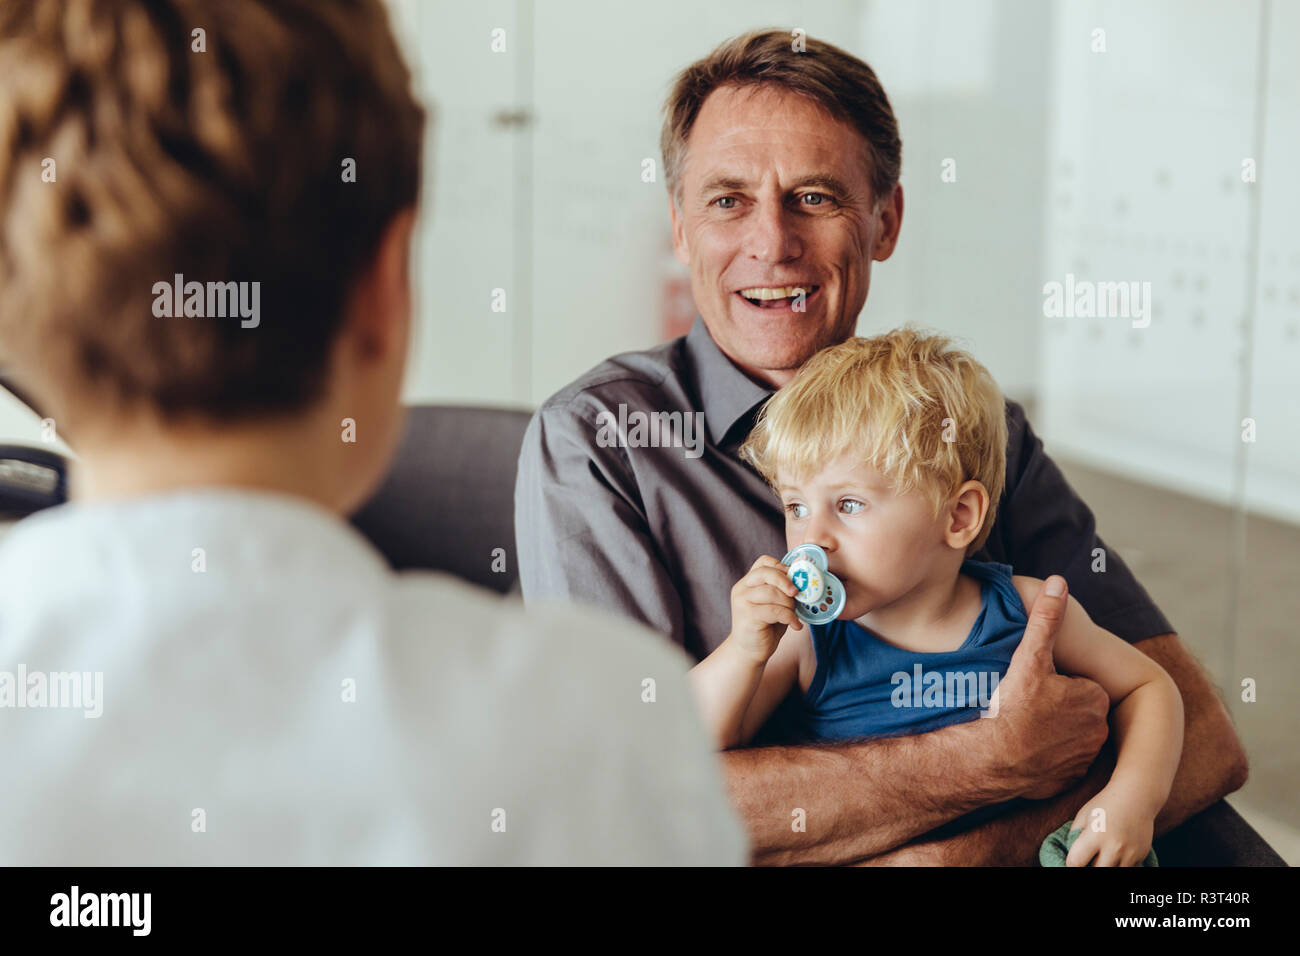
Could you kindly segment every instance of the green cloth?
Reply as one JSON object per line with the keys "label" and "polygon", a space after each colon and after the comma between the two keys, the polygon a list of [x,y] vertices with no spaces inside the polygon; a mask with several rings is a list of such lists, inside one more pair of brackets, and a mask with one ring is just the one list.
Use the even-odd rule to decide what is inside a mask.
{"label": "green cloth", "polygon": [[[1041,845],[1039,855],[1040,865],[1044,867],[1064,867],[1070,847],[1084,831],[1080,829],[1071,829],[1072,821],[1064,824],[1048,836]],[[1153,847],[1141,865],[1145,867],[1157,867],[1158,863],[1156,854]]]}

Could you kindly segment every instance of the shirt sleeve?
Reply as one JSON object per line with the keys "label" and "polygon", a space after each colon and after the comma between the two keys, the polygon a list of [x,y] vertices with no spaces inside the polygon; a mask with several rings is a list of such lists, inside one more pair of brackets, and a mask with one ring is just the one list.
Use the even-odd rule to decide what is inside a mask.
{"label": "shirt sleeve", "polygon": [[682,600],[650,534],[637,487],[623,449],[596,445],[597,426],[571,405],[542,407],[530,422],[522,445],[515,492],[515,531],[521,589],[526,604],[545,599],[568,600],[595,606],[633,619],[683,645],[685,634]]}
{"label": "shirt sleeve", "polygon": [[[1056,572],[1065,577],[1071,593],[1099,626],[1132,643],[1175,630],[1119,556],[1098,536],[1093,513],[1074,491],[1029,424],[1021,404],[1007,400],[1008,431],[1007,483],[995,523],[1002,528],[998,540],[1002,554],[998,559],[1011,564],[1016,573],[1044,578]],[[1105,555],[1104,571],[1093,571],[1094,556],[1098,550]]]}

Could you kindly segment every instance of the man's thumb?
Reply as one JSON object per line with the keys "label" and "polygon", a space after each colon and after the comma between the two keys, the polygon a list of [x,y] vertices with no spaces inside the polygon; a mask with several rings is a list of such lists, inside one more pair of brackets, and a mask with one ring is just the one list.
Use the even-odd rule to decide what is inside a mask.
{"label": "man's thumb", "polygon": [[1038,667],[1054,671],[1053,654],[1057,631],[1066,611],[1068,599],[1067,583],[1061,575],[1051,575],[1045,582],[1029,610],[1028,621],[1022,640],[1016,651],[1016,656],[1023,654],[1033,657]]}

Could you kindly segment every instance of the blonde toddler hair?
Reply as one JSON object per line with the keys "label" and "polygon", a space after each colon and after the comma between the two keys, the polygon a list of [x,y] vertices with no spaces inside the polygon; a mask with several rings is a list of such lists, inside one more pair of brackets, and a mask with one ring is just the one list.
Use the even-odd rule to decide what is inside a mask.
{"label": "blonde toddler hair", "polygon": [[777,471],[804,478],[848,452],[856,454],[888,479],[899,496],[918,490],[929,497],[935,519],[961,484],[972,479],[983,483],[991,502],[982,528],[966,549],[967,556],[979,550],[988,538],[1005,482],[1007,433],[1005,399],[990,373],[968,353],[953,346],[949,337],[905,326],[877,336],[852,338],[818,352],[765,404],[740,453],[777,490]]}

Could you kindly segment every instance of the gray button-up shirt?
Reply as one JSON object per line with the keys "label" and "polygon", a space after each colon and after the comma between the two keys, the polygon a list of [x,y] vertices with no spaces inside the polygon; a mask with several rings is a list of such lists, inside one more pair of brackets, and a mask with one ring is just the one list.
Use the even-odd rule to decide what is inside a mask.
{"label": "gray button-up shirt", "polygon": [[[771,390],[755,383],[725,358],[698,316],[688,335],[651,349],[621,354],[602,363],[547,400],[532,419],[524,439],[516,486],[516,537],[521,585],[525,601],[561,597],[610,609],[648,624],[701,660],[724,640],[730,629],[730,590],[761,553],[781,557],[785,552],[785,521],[779,498],[736,453]],[[974,559],[1010,563],[1017,573],[1043,578],[1059,572],[1096,624],[1131,642],[1174,630],[1117,554],[1106,550],[1104,573],[1091,571],[1094,549],[1104,547],[1091,512],[1044,451],[1018,403],[1007,400],[1007,479],[989,539]]]}

